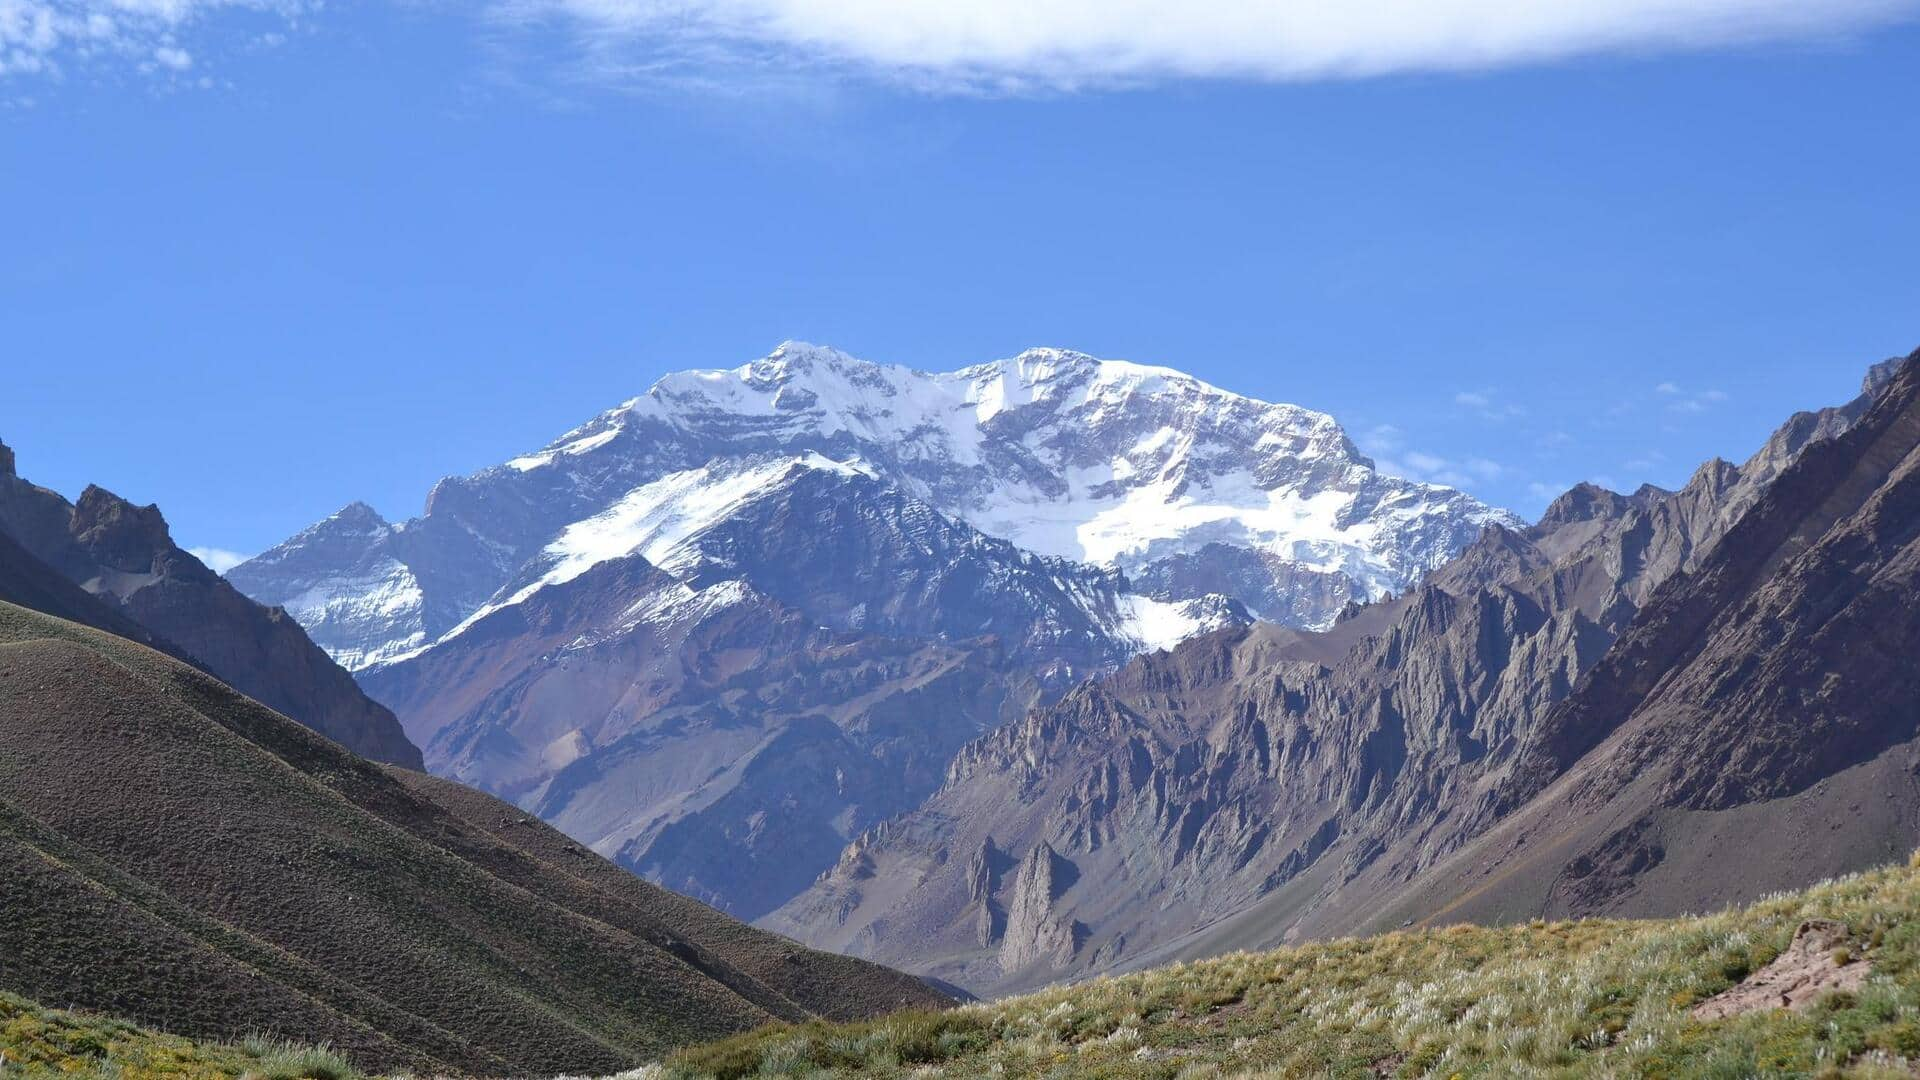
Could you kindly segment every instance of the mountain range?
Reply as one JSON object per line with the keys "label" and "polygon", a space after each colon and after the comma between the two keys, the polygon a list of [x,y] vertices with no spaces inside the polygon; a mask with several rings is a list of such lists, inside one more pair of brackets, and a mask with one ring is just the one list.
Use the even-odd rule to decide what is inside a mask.
{"label": "mountain range", "polygon": [[[1789,418],[1746,462],[1707,461],[1679,490],[1573,487],[1529,525],[1449,491],[1381,477],[1324,416],[1243,399],[1171,372],[1045,350],[949,375],[926,375],[795,344],[740,370],[679,374],[536,453],[436,487],[423,517],[396,527],[356,504],[221,579],[173,544],[159,512],[92,488],[73,501],[24,481],[0,454],[0,893],[17,919],[0,934],[0,987],[215,1038],[289,1026],[383,1067],[496,1074],[606,1069],[771,1020],[849,1019],[1241,950],[1417,926],[1693,911],[1746,901],[1900,857],[1920,839],[1920,620],[1920,353],[1872,367],[1857,400]],[[188,991],[157,992],[154,971],[192,971]]]}
{"label": "mountain range", "polygon": [[[360,588],[366,566],[503,505],[526,530],[456,621],[332,645],[424,748],[427,767],[505,797],[636,873],[798,939],[994,994],[1174,958],[1347,931],[1446,909],[1436,877],[1516,826],[1603,738],[1547,753],[1604,664],[1796,474],[1902,389],[1898,361],[1875,366],[1855,402],[1793,417],[1746,463],[1707,462],[1681,490],[1572,488],[1530,526],[1454,492],[1381,476],[1325,415],[1239,397],[1174,372],[1048,349],[942,376],[869,364],[829,349],[792,344],[734,371],[678,374],[535,453],[436,488],[423,519],[392,527],[353,507],[233,572],[257,598],[304,604],[319,636],[395,590]],[[1649,843],[1566,857],[1632,867],[1631,882],[1589,883],[1569,911],[1670,911]],[[1735,899],[1806,877],[1712,878],[1697,896]],[[414,580],[448,576],[420,554]],[[1887,824],[1862,843],[1884,857]]]}
{"label": "mountain range", "polygon": [[1465,545],[1487,523],[1512,519],[1459,492],[1382,475],[1325,413],[1244,398],[1171,370],[1044,348],[943,375],[866,362],[832,349],[789,342],[765,358],[732,370],[679,372],[534,453],[434,486],[421,517],[393,526],[359,503],[231,571],[230,578],[249,594],[292,611],[329,652],[354,670],[403,656],[440,640],[485,606],[505,600],[528,565],[595,539],[618,553],[659,548],[726,516],[731,501],[756,483],[748,458],[778,470],[784,458],[864,473],[937,512],[1032,554],[1120,570],[1140,596],[1165,602],[1231,595],[1262,618],[1303,626],[1327,625],[1348,601],[1402,589]]}
{"label": "mountain range", "polygon": [[1401,590],[1506,516],[1458,492],[1380,474],[1327,415],[1238,396],[1174,371],[1047,349],[942,375],[864,362],[831,349],[791,343],[737,370],[678,373],[530,455],[434,486],[422,517],[394,526],[357,503],[229,572],[255,600],[285,607],[401,721],[431,769],[517,802],[623,866],[750,919],[799,894],[861,831],[917,806],[937,788],[961,746],[1136,655],[1262,616],[1323,626],[1349,603]]}

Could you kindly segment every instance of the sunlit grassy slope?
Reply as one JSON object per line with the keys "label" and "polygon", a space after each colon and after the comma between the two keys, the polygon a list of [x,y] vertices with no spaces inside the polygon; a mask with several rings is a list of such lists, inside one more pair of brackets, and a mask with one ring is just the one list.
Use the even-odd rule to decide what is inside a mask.
{"label": "sunlit grassy slope", "polygon": [[[1585,921],[1496,928],[1453,927],[1224,957],[937,1013],[910,1013],[861,1024],[778,1026],[688,1050],[628,1076],[649,1079],[764,1076],[1144,1077],[1495,1076],[1747,1077],[1752,1076],[1917,1076],[1920,1057],[1920,870],[1910,866],[1875,871],[1713,916],[1661,921]],[[58,1012],[0,993],[0,1077],[13,1075],[350,1080],[349,1067],[333,1055],[278,1043],[199,1044],[102,1018]],[[1817,918],[1843,922],[1852,936],[1835,959],[1870,965],[1872,975],[1860,992],[1833,992],[1807,1012],[1768,1010],[1710,1023],[1689,1019],[1690,1007],[1735,984],[1785,950],[1802,921]]]}
{"label": "sunlit grassy slope", "polygon": [[76,1077],[124,1080],[205,1080],[246,1076],[261,1080],[357,1080],[358,1075],[344,1059],[324,1049],[306,1047],[270,1038],[250,1038],[234,1044],[202,1043],[150,1031],[111,1018],[52,1009],[0,991],[0,1077]]}
{"label": "sunlit grassy slope", "polygon": [[[1659,921],[1583,921],[1496,928],[1460,927],[1323,943],[1170,967],[937,1014],[910,1014],[862,1024],[775,1027],[680,1052],[656,1072],[664,1078],[805,1075],[1008,1077],[1622,1076],[1626,1077],[1915,1076],[1908,1059],[1920,1060],[1920,870],[1903,867],[1872,872],[1709,917]],[[1784,950],[1800,924],[1811,917],[1843,921],[1853,937],[1839,960],[1870,963],[1873,976],[1859,993],[1834,992],[1807,1013],[1771,1010],[1710,1023],[1689,1019],[1690,1007],[1735,984]]]}

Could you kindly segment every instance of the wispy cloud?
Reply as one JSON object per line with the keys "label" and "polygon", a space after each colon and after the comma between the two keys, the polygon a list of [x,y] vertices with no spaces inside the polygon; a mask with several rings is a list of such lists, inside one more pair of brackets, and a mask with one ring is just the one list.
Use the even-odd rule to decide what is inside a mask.
{"label": "wispy cloud", "polygon": [[252,557],[223,548],[202,546],[189,548],[188,552],[218,574],[222,574]]}
{"label": "wispy cloud", "polygon": [[1492,422],[1500,422],[1526,415],[1527,411],[1524,407],[1502,400],[1494,389],[1479,390],[1468,390],[1457,392],[1453,398],[1454,404],[1472,412],[1482,419]]}
{"label": "wispy cloud", "polygon": [[1917,0],[1564,0],[1518,4],[1510,0],[1182,0],[638,0],[491,0],[490,16],[498,23],[570,32],[608,73],[655,79],[731,63],[784,70],[814,65],[850,68],[933,91],[1004,92],[1080,89],[1179,78],[1227,78],[1275,81],[1359,77],[1399,72],[1478,70],[1600,52],[1690,49],[1773,40],[1837,35],[1912,16]]}
{"label": "wispy cloud", "polygon": [[[772,84],[796,88],[849,72],[936,94],[1062,92],[1187,79],[1294,81],[1414,72],[1474,71],[1604,52],[1697,49],[1775,40],[1838,37],[1920,15],[1920,0],[1573,0],[1529,4],[1507,0],[1090,0],[483,0],[469,7],[505,36],[541,36],[565,47],[561,64],[600,82],[689,84],[716,89]],[[325,0],[0,0],[0,77],[62,73],[68,68],[109,61],[177,79],[203,69],[198,30],[216,21],[252,13],[290,20],[321,9]]]}
{"label": "wispy cloud", "polygon": [[1381,424],[1368,429],[1359,440],[1361,446],[1368,454],[1385,455],[1395,453],[1404,446],[1404,436],[1402,430],[1391,424]]}
{"label": "wispy cloud", "polygon": [[1375,465],[1385,473],[1452,487],[1462,487],[1499,480],[1511,474],[1509,467],[1482,457],[1473,457],[1457,460],[1414,449],[1391,456],[1376,454]]}
{"label": "wispy cloud", "polygon": [[1698,414],[1729,400],[1729,395],[1724,391],[1717,389],[1690,391],[1673,382],[1663,382],[1655,387],[1655,393],[1666,402],[1666,409],[1671,412],[1687,414]]}
{"label": "wispy cloud", "polygon": [[178,79],[187,76],[201,66],[188,35],[217,17],[246,16],[271,18],[277,22],[295,20],[321,5],[322,0],[0,0],[0,79],[37,75],[59,77],[72,67],[112,64]]}

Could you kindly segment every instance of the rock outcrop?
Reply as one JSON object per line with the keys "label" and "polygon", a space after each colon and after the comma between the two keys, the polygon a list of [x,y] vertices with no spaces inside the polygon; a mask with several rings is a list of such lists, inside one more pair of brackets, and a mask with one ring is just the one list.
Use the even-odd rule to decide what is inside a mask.
{"label": "rock outcrop", "polygon": [[[1775,476],[1718,545],[1654,590],[1637,619],[1570,697],[1541,718],[1481,807],[1486,833],[1428,879],[1409,902],[1487,918],[1513,913],[1643,913],[1741,900],[1892,858],[1911,846],[1920,822],[1920,677],[1910,659],[1920,648],[1920,617],[1912,600],[1920,585],[1920,360],[1902,366],[1844,432],[1811,444]],[[1497,896],[1479,885],[1495,877],[1505,883]]]}
{"label": "rock outcrop", "polygon": [[1848,955],[1849,933],[1846,925],[1828,919],[1809,920],[1800,926],[1786,951],[1733,987],[1691,1008],[1688,1015],[1695,1020],[1709,1021],[1774,1009],[1810,1010],[1823,996],[1837,992],[1857,992],[1866,984],[1871,965]]}
{"label": "rock outcrop", "polygon": [[1056,903],[1078,876],[1075,868],[1044,841],[1032,848],[1019,866],[1006,901],[1007,913],[1004,931],[999,942],[999,962],[1004,970],[1020,972],[1036,962],[1045,962],[1050,969],[1069,964],[1078,948],[1085,929],[1056,909]]}

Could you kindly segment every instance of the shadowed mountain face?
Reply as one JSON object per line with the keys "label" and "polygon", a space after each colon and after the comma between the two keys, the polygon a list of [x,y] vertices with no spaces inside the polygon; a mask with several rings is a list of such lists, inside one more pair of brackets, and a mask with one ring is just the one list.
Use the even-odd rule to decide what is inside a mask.
{"label": "shadowed mountain face", "polygon": [[956,645],[833,631],[734,580],[695,590],[636,556],[606,563],[487,616],[441,648],[364,675],[370,689],[408,718],[435,771],[500,793],[633,871],[744,917],[757,916],[804,888],[859,830],[913,806],[936,786],[954,751],[1042,693],[992,640]]}
{"label": "shadowed mountain face", "polygon": [[[1081,973],[1348,930],[1393,912],[1401,921],[1432,910],[1405,898],[1520,806],[1624,721],[1571,720],[1607,668],[1601,659],[1632,647],[1645,624],[1671,622],[1669,593],[1705,573],[1718,553],[1751,547],[1756,512],[1781,498],[1803,455],[1845,453],[1865,435],[1832,441],[1913,378],[1885,364],[1870,375],[1867,396],[1847,407],[1794,418],[1744,467],[1710,462],[1679,493],[1647,488],[1626,497],[1585,485],[1570,492],[1524,533],[1496,528],[1406,597],[1350,612],[1330,633],[1309,635],[1268,627],[1220,632],[1134,664],[968,746],[927,804],[862,836],[821,881],[763,923],[817,944],[908,965],[976,990],[1004,991]],[[1831,775],[1841,758],[1770,750],[1782,736],[1725,712],[1714,732],[1715,759],[1803,763],[1808,777]],[[1738,786],[1719,769],[1706,789],[1744,807],[1769,797],[1756,764]],[[1829,681],[1817,636],[1780,638],[1813,688]],[[1630,709],[1665,666],[1634,660],[1635,682],[1615,696]],[[1017,868],[1049,865],[1048,888],[1037,891]],[[1727,608],[1674,632],[1689,643]],[[1877,657],[1855,624],[1844,647]],[[1671,731],[1649,745],[1690,746]],[[1784,870],[1771,887],[1810,880]],[[1508,888],[1481,878],[1492,897]]]}
{"label": "shadowed mountain face", "polygon": [[365,761],[192,668],[126,640],[0,602],[0,906],[0,989],[127,1017],[188,1035],[228,1039],[266,1030],[334,1044],[365,1067],[440,1074],[521,1075],[618,1071],[672,1046],[741,1030],[771,1020],[866,1016],[904,1005],[938,1005],[943,999],[913,979],[858,961],[812,952],[634,878],[510,806],[450,782]]}
{"label": "shadowed mountain face", "polygon": [[415,769],[423,767],[420,751],[406,739],[393,713],[366,697],[347,672],[329,658],[285,612],[256,604],[173,543],[157,507],[137,507],[101,488],[89,487],[75,504],[16,475],[13,452],[0,446],[0,529],[17,547],[100,601],[117,616],[111,624],[82,614],[73,604],[19,597],[30,606],[154,644],[217,675],[231,685],[363,755]]}
{"label": "shadowed mountain face", "polygon": [[[432,648],[361,672],[361,684],[400,715],[433,770],[514,800],[621,865],[745,918],[759,917],[805,888],[859,831],[915,806],[936,788],[958,748],[1087,672],[1106,669],[1143,647],[1133,634],[1172,625],[1175,634],[1248,620],[1232,601],[1164,603],[1131,594],[1121,574],[1039,557],[973,530],[853,469],[778,458],[745,466],[745,479],[714,465],[694,487],[737,486],[720,513],[695,518],[651,489],[593,525],[571,532],[503,588],[501,596]],[[667,539],[642,544],[649,553],[598,559],[610,533],[622,548],[657,529]]]}
{"label": "shadowed mountain face", "polygon": [[[0,600],[104,631],[148,646],[191,663],[181,650],[156,636],[102,600],[75,584],[20,545],[4,531],[0,531]],[[8,452],[0,446],[0,456]]]}

